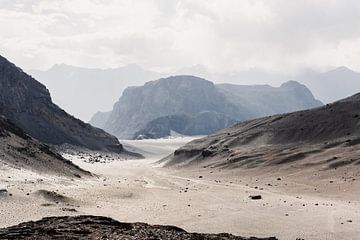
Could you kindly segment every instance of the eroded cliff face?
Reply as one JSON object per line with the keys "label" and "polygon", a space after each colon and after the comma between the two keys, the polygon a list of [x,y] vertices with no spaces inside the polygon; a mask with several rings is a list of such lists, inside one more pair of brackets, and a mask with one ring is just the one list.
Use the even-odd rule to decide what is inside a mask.
{"label": "eroded cliff face", "polygon": [[0,56],[0,113],[33,137],[45,143],[56,145],[68,144],[83,147],[94,150],[101,150],[119,152],[123,150],[121,145],[116,138],[105,132],[81,121],[68,114],[52,102],[49,91],[41,84],[4,58]]}
{"label": "eroded cliff face", "polygon": [[238,120],[247,115],[247,113],[227,100],[225,96],[217,91],[213,83],[203,79],[191,76],[177,76],[146,83],[143,87],[132,87],[125,90],[120,100],[116,103],[112,112],[105,126],[105,130],[121,138],[134,138],[134,134],[142,129],[151,121],[157,118],[171,115],[182,114],[187,114],[193,116],[204,111],[212,111],[226,115],[236,115]]}

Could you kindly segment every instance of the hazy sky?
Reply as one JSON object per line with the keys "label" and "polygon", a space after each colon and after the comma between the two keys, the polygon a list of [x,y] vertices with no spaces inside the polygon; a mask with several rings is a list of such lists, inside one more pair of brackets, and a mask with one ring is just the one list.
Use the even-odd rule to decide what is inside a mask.
{"label": "hazy sky", "polygon": [[285,0],[130,0],[0,0],[0,53],[25,69],[45,69],[56,63],[64,63],[80,66],[105,68],[125,65],[131,63],[136,63],[146,68],[159,71],[171,71],[197,64],[202,64],[215,71],[242,70],[254,67],[273,71],[290,72],[301,68],[335,66],[345,65],[356,70],[360,70],[360,0],[303,0],[299,1]]}

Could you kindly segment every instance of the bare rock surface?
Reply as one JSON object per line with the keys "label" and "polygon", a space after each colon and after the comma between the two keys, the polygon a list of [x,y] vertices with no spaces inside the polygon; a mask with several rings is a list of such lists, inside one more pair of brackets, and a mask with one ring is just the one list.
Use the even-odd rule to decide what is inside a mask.
{"label": "bare rock surface", "polygon": [[6,59],[0,56],[0,115],[4,116],[19,127],[23,129],[26,133],[39,140],[45,143],[55,145],[69,144],[95,150],[103,150],[116,152],[120,152],[123,150],[121,145],[116,138],[107,133],[102,130],[93,127],[70,115],[53,103],[49,92],[46,87],[24,72]]}
{"label": "bare rock surface", "polygon": [[107,217],[91,216],[77,216],[69,217],[48,217],[38,221],[19,224],[19,225],[3,229],[0,229],[0,239],[36,239],[40,240],[53,239],[102,239],[137,240],[139,239],[166,240],[170,239],[175,240],[255,240],[261,239],[266,240],[277,240],[273,237],[269,238],[259,238],[253,237],[249,238],[245,238],[224,233],[220,234],[207,234],[189,233],[180,228],[173,226],[150,225],[143,223],[127,223],[119,222]]}

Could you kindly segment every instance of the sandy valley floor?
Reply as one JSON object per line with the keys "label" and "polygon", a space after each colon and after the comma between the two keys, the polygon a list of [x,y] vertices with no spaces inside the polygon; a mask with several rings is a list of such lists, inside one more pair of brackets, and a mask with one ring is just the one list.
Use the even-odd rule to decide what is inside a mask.
{"label": "sandy valley floor", "polygon": [[[310,176],[281,176],[274,171],[260,177],[254,172],[207,169],[198,170],[190,169],[184,171],[161,168],[153,163],[187,142],[189,137],[170,140],[121,141],[129,148],[140,151],[147,158],[142,160],[115,161],[110,163],[85,163],[80,156],[67,156],[80,166],[98,175],[98,177],[93,179],[73,180],[41,176],[21,170],[0,171],[0,189],[6,189],[8,193],[0,192],[0,228],[31,220],[36,220],[46,216],[87,214],[108,216],[121,221],[136,222],[140,221],[155,224],[175,225],[190,231],[215,233],[228,232],[243,236],[275,236],[281,239],[357,239],[360,235],[360,176],[353,176],[344,179],[322,180],[320,176],[316,181]],[[250,200],[249,195],[262,195],[262,200]]]}

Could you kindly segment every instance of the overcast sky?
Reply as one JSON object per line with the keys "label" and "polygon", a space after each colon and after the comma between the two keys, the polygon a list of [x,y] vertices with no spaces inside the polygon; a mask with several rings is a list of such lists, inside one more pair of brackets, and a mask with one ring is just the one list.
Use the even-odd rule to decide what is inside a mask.
{"label": "overcast sky", "polygon": [[299,1],[285,0],[126,0],[0,0],[0,53],[24,69],[46,69],[56,63],[64,63],[79,66],[104,68],[136,63],[146,68],[159,71],[170,71],[198,64],[202,64],[214,71],[242,70],[255,67],[271,71],[290,72],[309,67],[321,68],[344,65],[360,71],[360,0],[303,0]]}

